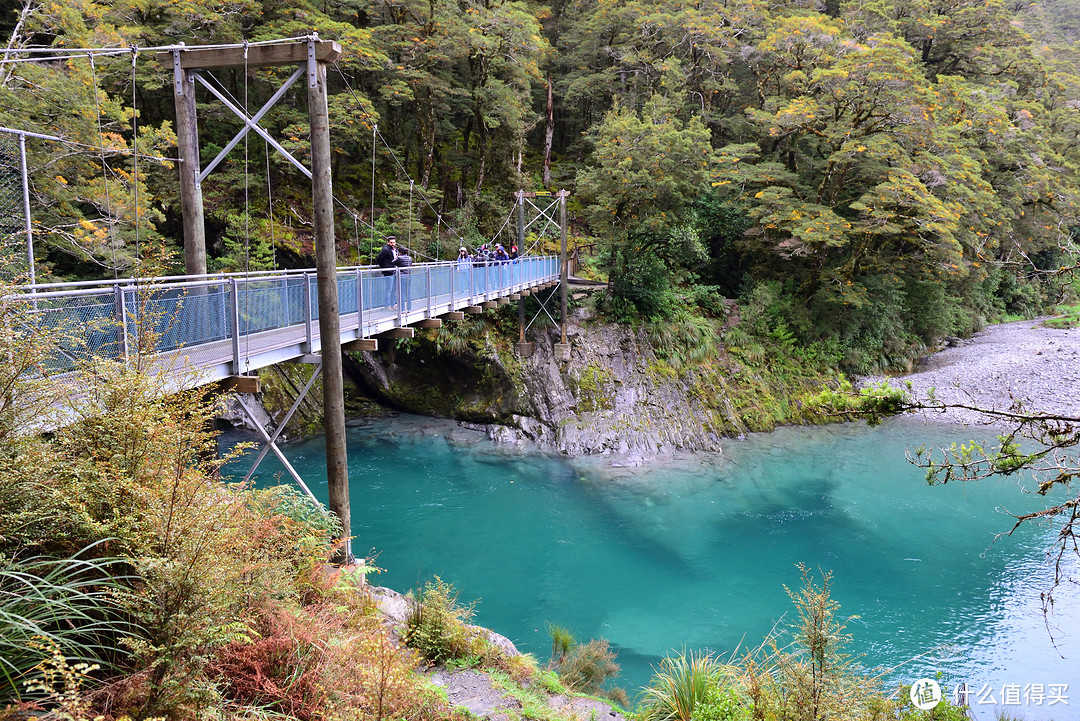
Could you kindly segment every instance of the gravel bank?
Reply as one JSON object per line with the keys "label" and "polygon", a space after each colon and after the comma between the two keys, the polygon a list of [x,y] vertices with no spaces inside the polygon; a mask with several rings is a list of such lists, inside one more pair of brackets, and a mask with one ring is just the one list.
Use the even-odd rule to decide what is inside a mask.
{"label": "gravel bank", "polygon": [[[953,346],[929,356],[916,373],[887,379],[896,387],[910,381],[914,397],[924,399],[932,387],[938,399],[948,403],[962,403],[990,409],[1008,410],[1016,400],[1022,401],[1026,410],[1080,417],[1080,328],[1056,329],[1044,327],[1040,319],[992,325],[969,339],[954,342]],[[928,413],[929,417],[939,421],[972,424],[986,423],[985,418],[971,411],[951,409],[945,413]],[[879,382],[882,377],[864,379],[864,383]]]}

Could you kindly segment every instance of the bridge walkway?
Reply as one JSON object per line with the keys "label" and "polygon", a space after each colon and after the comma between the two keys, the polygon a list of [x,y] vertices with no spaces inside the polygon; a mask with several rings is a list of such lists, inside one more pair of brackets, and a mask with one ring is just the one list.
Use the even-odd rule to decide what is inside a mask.
{"label": "bridge walkway", "polygon": [[[192,387],[250,373],[268,365],[317,355],[321,349],[315,269],[302,270],[173,278],[136,279],[28,286],[8,295],[7,301],[25,304],[24,322],[49,331],[58,344],[44,371],[52,376],[75,372],[81,360],[94,356],[122,360],[137,354],[176,378],[176,387]],[[412,265],[408,273],[385,275],[381,269],[366,267],[339,268],[337,281],[342,344],[374,337],[456,311],[475,307],[559,281],[558,257],[524,257],[511,262],[478,266],[439,262]]]}

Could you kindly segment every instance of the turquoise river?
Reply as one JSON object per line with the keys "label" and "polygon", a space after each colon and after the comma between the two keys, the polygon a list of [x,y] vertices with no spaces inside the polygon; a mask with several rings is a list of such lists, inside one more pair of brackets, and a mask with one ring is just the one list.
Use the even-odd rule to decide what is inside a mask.
{"label": "turquoise river", "polygon": [[[973,709],[980,720],[1005,710],[1027,719],[1080,719],[1080,591],[1074,583],[1057,588],[1054,613],[1044,617],[1039,595],[1050,588],[1053,573],[1044,556],[1056,536],[1053,527],[1031,527],[994,541],[1012,525],[1006,512],[1036,509],[1038,498],[1021,492],[1016,479],[927,487],[921,470],[907,463],[904,452],[920,444],[959,441],[982,432],[897,418],[875,429],[858,424],[820,428],[790,428],[727,442],[723,455],[704,455],[660,467],[611,470],[607,460],[578,461],[494,445],[481,434],[449,422],[405,416],[358,422],[348,438],[353,550],[358,555],[377,554],[375,583],[405,592],[437,575],[456,586],[464,601],[479,599],[475,622],[498,631],[544,662],[551,646],[544,627],[550,622],[568,627],[581,639],[604,637],[618,653],[622,685],[632,692],[649,681],[652,667],[674,649],[708,649],[721,655],[757,644],[778,624],[783,627],[796,616],[784,588],[799,586],[798,562],[834,573],[834,594],[853,640],[849,648],[866,668],[883,669],[892,684],[938,674],[946,686],[966,681],[974,692]],[[326,493],[323,439],[284,445],[286,455],[321,499]],[[258,483],[273,483],[283,471],[271,456],[260,469]],[[1066,571],[1080,576],[1074,556],[1066,559]],[[249,457],[226,470],[242,474]]]}

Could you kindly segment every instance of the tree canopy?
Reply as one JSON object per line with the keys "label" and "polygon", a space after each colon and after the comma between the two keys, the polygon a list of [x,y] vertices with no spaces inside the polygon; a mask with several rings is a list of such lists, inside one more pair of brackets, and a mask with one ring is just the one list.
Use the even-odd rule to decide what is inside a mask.
{"label": "tree canopy", "polygon": [[[777,284],[791,310],[784,322],[805,340],[838,339],[842,363],[853,368],[889,365],[941,334],[964,333],[1005,312],[1033,312],[1060,290],[1045,277],[1070,265],[1077,218],[1080,94],[1072,0],[1011,6],[995,0],[764,3],[759,0],[558,0],[549,4],[500,0],[345,0],[327,3],[82,0],[72,3],[27,0],[1,20],[9,49],[116,47],[121,53],[91,58],[80,50],[59,61],[12,51],[0,77],[0,122],[6,127],[60,135],[72,143],[33,142],[29,148],[41,277],[65,277],[177,271],[181,238],[169,72],[134,47],[255,41],[317,33],[342,44],[344,54],[331,70],[330,112],[341,259],[366,261],[377,231],[413,235],[420,255],[439,256],[459,243],[439,243],[441,233],[480,243],[502,224],[515,189],[568,188],[575,233],[602,243],[605,272],[642,284],[695,283],[746,296],[763,283]],[[309,191],[305,178],[252,135],[204,182],[212,268],[309,264],[312,251]],[[263,68],[215,72],[214,80],[250,109],[260,106],[278,86],[283,70]],[[301,159],[308,153],[305,99],[297,93],[275,107],[262,123]],[[240,125],[224,108],[200,95],[200,135],[205,162],[215,155]],[[628,316],[668,316],[680,305],[668,295],[658,303],[623,296]]]}

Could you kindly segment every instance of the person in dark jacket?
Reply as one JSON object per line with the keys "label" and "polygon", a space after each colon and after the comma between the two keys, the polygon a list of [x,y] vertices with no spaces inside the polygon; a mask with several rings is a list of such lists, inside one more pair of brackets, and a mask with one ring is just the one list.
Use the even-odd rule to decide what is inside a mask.
{"label": "person in dark jacket", "polygon": [[492,256],[492,260],[497,263],[504,263],[509,261],[510,257],[501,244],[496,244],[494,252]]}
{"label": "person in dark jacket", "polygon": [[392,277],[391,281],[386,281],[386,306],[396,306],[397,286],[397,274],[396,263],[399,253],[396,246],[396,237],[391,235],[386,237],[386,243],[376,257],[376,264],[384,270],[382,275]]}

